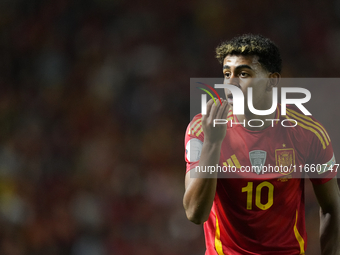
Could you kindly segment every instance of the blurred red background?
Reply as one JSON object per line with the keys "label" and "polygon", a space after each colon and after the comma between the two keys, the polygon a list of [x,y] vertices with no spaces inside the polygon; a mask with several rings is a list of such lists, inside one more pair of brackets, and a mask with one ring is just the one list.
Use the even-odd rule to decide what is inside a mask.
{"label": "blurred red background", "polygon": [[[8,0],[0,2],[0,140],[0,254],[11,255],[69,254],[74,255],[134,254],[143,255],[193,255],[204,254],[203,230],[186,219],[182,203],[185,170],[184,153],[184,133],[189,120],[189,82],[191,77],[222,77],[221,67],[214,57],[215,47],[222,41],[243,33],[259,33],[272,39],[282,51],[284,77],[337,77],[340,70],[340,1],[224,1],[220,0],[202,1],[98,0],[70,1]],[[308,255],[320,254],[318,242],[318,206],[308,180],[306,180],[306,221],[309,238]],[[339,153],[339,134],[334,128],[330,132],[335,152]],[[331,90],[317,96],[326,101]],[[323,114],[322,108],[312,114],[317,118]]]}

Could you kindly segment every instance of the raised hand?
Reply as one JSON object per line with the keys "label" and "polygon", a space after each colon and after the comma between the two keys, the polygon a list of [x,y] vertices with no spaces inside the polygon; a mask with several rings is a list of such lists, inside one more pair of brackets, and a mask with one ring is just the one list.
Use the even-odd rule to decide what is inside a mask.
{"label": "raised hand", "polygon": [[222,143],[223,140],[226,134],[227,126],[226,124],[218,124],[214,126],[214,119],[226,119],[227,117],[230,106],[230,104],[228,104],[228,100],[221,99],[222,101],[222,106],[218,100],[215,101],[219,102],[215,105],[213,100],[211,99],[210,99],[207,104],[207,113],[206,115],[202,115],[202,125],[204,133],[204,140],[210,143]]}

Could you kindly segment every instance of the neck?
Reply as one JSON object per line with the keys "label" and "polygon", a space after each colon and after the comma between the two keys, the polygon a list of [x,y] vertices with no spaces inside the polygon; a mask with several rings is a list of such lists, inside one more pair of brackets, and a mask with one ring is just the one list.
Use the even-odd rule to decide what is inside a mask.
{"label": "neck", "polygon": [[[252,113],[248,108],[249,107],[245,107],[245,114],[243,115],[237,115],[238,121],[244,123],[244,127],[248,129],[249,130],[257,131],[262,130],[272,125],[273,125],[273,121],[270,120],[275,119],[276,115],[276,110],[272,113],[268,115],[257,115]],[[273,106],[272,91],[266,91],[268,90],[264,91],[264,97],[260,98],[259,97],[257,101],[252,104],[255,105],[255,109],[261,110],[265,110],[269,109]],[[258,120],[256,121],[249,121],[251,120]],[[275,107],[277,107],[276,104]]]}
{"label": "neck", "polygon": [[[271,120],[275,119],[276,115],[276,109],[272,114],[263,116],[261,115],[256,115],[251,113],[247,113],[244,115],[236,115],[239,122],[246,124],[244,125],[246,129],[254,131],[259,131],[264,129],[268,127],[273,125],[273,121]],[[249,123],[250,120],[255,120],[253,121],[252,121]],[[263,122],[263,126],[262,124]]]}

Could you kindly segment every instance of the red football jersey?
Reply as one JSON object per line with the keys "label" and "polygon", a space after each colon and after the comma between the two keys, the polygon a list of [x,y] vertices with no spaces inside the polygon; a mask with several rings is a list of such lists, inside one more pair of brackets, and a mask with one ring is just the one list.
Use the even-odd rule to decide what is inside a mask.
{"label": "red football jersey", "polygon": [[[227,254],[238,255],[253,254],[282,254],[286,255],[299,254],[305,254],[307,239],[305,228],[304,193],[304,178],[306,174],[314,184],[322,184],[333,178],[336,174],[335,160],[330,139],[324,127],[312,117],[303,115],[298,109],[288,106],[286,116],[280,116],[280,104],[276,111],[276,121],[272,121],[272,125],[261,131],[252,131],[245,128],[242,124],[238,124],[236,116],[231,113],[227,118],[228,124],[226,136],[222,144],[219,166],[233,167],[233,172],[229,171],[223,174],[225,178],[218,178],[216,192],[211,212],[209,218],[204,224],[204,228],[206,243],[206,255]],[[185,138],[187,171],[197,171],[200,154],[204,139],[204,134],[201,124],[201,114],[195,116],[187,128]],[[276,172],[268,170],[270,166],[276,166]],[[253,166],[257,166],[253,172],[246,171]]]}

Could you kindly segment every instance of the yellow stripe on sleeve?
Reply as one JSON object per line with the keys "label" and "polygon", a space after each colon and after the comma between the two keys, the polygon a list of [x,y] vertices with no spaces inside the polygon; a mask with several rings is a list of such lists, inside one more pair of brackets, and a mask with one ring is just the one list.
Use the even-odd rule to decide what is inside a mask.
{"label": "yellow stripe on sleeve", "polygon": [[291,109],[286,108],[288,109],[287,110],[288,112],[296,114],[296,115],[305,119],[311,122],[312,122],[321,128],[326,135],[329,141],[330,141],[330,138],[327,132],[323,126],[319,123],[315,121],[311,118],[307,116],[297,112]]}
{"label": "yellow stripe on sleeve", "polygon": [[201,119],[200,118],[198,119],[192,124],[192,128],[196,127],[195,126]]}
{"label": "yellow stripe on sleeve", "polygon": [[[323,147],[323,149],[326,149],[326,145],[323,139],[318,132],[314,129],[310,127],[306,126],[305,125],[300,123],[301,122],[296,121],[297,125],[302,127],[303,128],[312,132],[318,137]],[[288,115],[284,116],[289,120],[290,119],[286,116]]]}
{"label": "yellow stripe on sleeve", "polygon": [[229,110],[227,116],[228,119],[230,116],[233,116],[233,111],[231,110]]}
{"label": "yellow stripe on sleeve", "polygon": [[201,119],[197,119],[199,120],[195,121],[196,124],[195,125],[192,129],[192,134],[194,134],[196,132],[195,136],[196,134],[197,138],[203,130],[202,128]]}
{"label": "yellow stripe on sleeve", "polygon": [[197,138],[203,131],[203,128],[201,128],[196,134]]}
{"label": "yellow stripe on sleeve", "polygon": [[327,147],[329,144],[329,142],[323,130],[319,127],[312,123],[317,123],[315,122],[311,123],[306,120],[303,119],[298,117],[293,113],[291,113],[288,111],[289,112],[288,115],[290,115],[294,118],[301,121],[306,124],[317,129],[323,136],[325,141],[326,141]]}
{"label": "yellow stripe on sleeve", "polygon": [[195,132],[202,126],[201,123],[197,123],[195,127],[193,127],[192,132],[194,133]]}
{"label": "yellow stripe on sleeve", "polygon": [[194,123],[190,123],[189,125],[189,129],[188,134],[189,135],[194,132],[194,129],[196,125],[201,119],[197,119]]}
{"label": "yellow stripe on sleeve", "polygon": [[215,248],[218,254],[219,255],[226,255],[223,252],[222,243],[220,239],[220,232],[218,220],[217,215],[216,213],[216,222],[215,239]]}
{"label": "yellow stripe on sleeve", "polygon": [[300,254],[305,254],[304,247],[304,240],[300,234],[297,228],[296,223],[297,225],[298,214],[298,210],[296,210],[296,220],[294,226],[294,233],[297,240],[299,244],[300,248]]}

